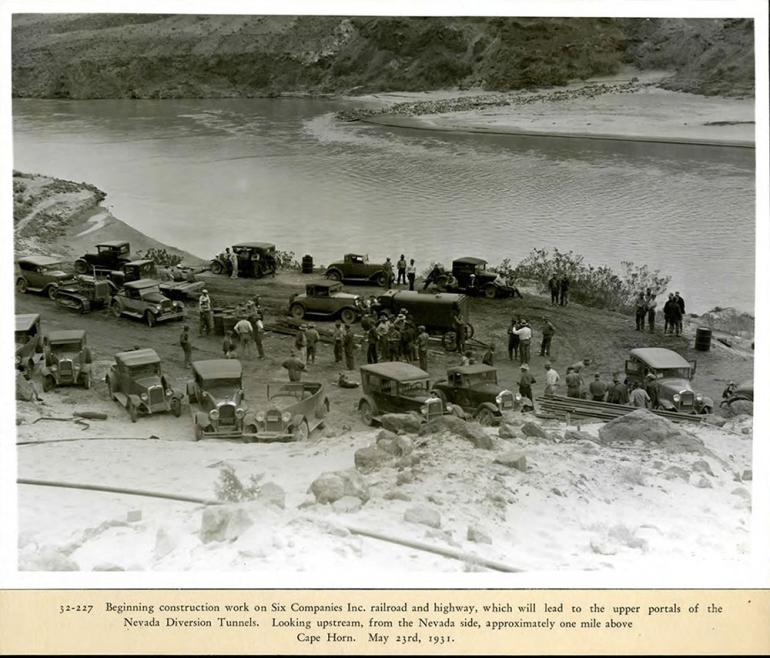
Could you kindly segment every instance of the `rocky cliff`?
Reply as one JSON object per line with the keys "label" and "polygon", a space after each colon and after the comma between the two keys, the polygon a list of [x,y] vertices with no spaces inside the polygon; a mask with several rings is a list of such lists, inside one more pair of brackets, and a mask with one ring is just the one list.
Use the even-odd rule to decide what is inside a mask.
{"label": "rocky cliff", "polygon": [[12,20],[13,95],[19,97],[96,98],[241,97],[273,95],[284,92],[353,93],[394,90],[424,90],[449,87],[478,87],[501,90],[564,84],[570,80],[615,73],[623,64],[672,70],[671,88],[707,94],[740,95],[753,93],[753,24],[750,20],[474,17],[470,18],[168,15],[130,14],[16,14]]}

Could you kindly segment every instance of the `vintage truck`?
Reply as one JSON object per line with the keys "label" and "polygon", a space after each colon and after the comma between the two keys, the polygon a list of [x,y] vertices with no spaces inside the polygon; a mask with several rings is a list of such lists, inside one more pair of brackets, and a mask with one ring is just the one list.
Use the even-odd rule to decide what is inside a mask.
{"label": "vintage truck", "polygon": [[322,281],[307,284],[305,293],[292,295],[289,306],[289,313],[295,320],[302,320],[307,314],[320,316],[329,319],[340,319],[346,324],[353,324],[362,315],[362,301],[359,295],[343,292],[341,283]]}
{"label": "vintage truck", "polygon": [[16,367],[24,371],[32,372],[43,351],[40,314],[16,314],[15,319],[15,361]]}
{"label": "vintage truck", "polygon": [[395,316],[404,308],[412,317],[416,325],[424,325],[428,333],[441,335],[444,348],[451,352],[456,349],[455,317],[458,312],[465,321],[465,338],[472,338],[474,334],[474,326],[468,321],[469,315],[469,299],[465,295],[450,293],[422,293],[415,291],[409,291],[389,290],[376,298],[377,312]]}
{"label": "vintage truck", "polygon": [[80,274],[120,270],[123,264],[132,260],[129,243],[125,241],[109,241],[96,245],[97,253],[88,253],[75,261],[74,266],[76,272]]}
{"label": "vintage truck", "polygon": [[139,415],[149,415],[155,413],[171,412],[175,416],[180,417],[182,405],[182,396],[172,389],[162,371],[160,358],[153,348],[142,348],[115,354],[115,362],[108,371],[105,378],[109,396],[127,409],[131,422],[136,422]]}
{"label": "vintage truck", "polygon": [[[121,270],[111,271],[107,276],[117,289],[130,282],[146,279],[158,280],[159,276],[157,265],[154,260],[135,260],[124,263]],[[205,286],[202,281],[180,280],[166,281],[160,280],[158,282],[161,293],[172,300],[181,300],[195,298]]]}
{"label": "vintage truck", "polygon": [[712,399],[694,391],[690,383],[696,371],[696,361],[688,361],[674,351],[664,348],[637,348],[631,350],[625,364],[625,370],[629,383],[647,384],[652,379],[657,386],[658,408],[674,412],[707,414],[713,412],[714,404]]}
{"label": "vintage truck", "polygon": [[206,438],[235,439],[242,439],[245,432],[256,435],[257,427],[255,415],[248,407],[244,399],[243,382],[243,369],[240,361],[236,359],[212,359],[192,362],[193,379],[187,383],[186,391],[190,404],[197,404],[198,408],[193,417],[196,441]]}
{"label": "vintage truck", "polygon": [[[257,278],[276,273],[277,265],[275,254],[276,249],[274,244],[263,242],[248,242],[232,245],[231,250],[236,254],[238,262],[238,277]],[[230,265],[225,254],[221,253],[210,261],[210,271],[215,274],[221,274],[230,272]]]}
{"label": "vintage truck", "polygon": [[499,297],[506,297],[515,294],[515,289],[507,284],[499,274],[486,269],[488,262],[482,259],[474,257],[464,257],[453,260],[451,274],[446,272],[439,274],[434,282],[438,288],[450,292],[460,292],[470,295],[482,295],[490,300]]}
{"label": "vintage truck", "polygon": [[521,396],[498,384],[497,369],[483,364],[466,365],[447,368],[447,377],[434,383],[431,390],[445,403],[451,403],[459,406],[483,425],[498,424],[504,412],[516,410],[520,404]]}
{"label": "vintage truck", "polygon": [[182,320],[185,314],[184,305],[179,301],[173,301],[161,294],[159,282],[149,279],[142,279],[125,284],[112,299],[111,308],[113,313],[117,318],[123,315],[144,320],[150,328],[158,322],[173,320]]}
{"label": "vintage truck", "polygon": [[18,258],[16,262],[18,268],[15,283],[16,290],[21,293],[32,292],[47,294],[50,298],[54,300],[58,288],[73,279],[73,275],[64,271],[61,260],[46,256],[37,255]]}
{"label": "vintage truck", "polygon": [[256,432],[247,439],[259,441],[299,441],[306,440],[312,431],[323,424],[330,408],[330,404],[322,383],[306,382],[269,382],[267,386],[267,406],[255,414]]}
{"label": "vintage truck", "polygon": [[73,281],[65,283],[57,288],[53,298],[56,303],[66,308],[78,311],[82,314],[88,313],[93,308],[101,308],[111,304],[116,288],[109,280],[89,275],[76,275]]}
{"label": "vintage truck", "polygon": [[444,414],[464,415],[461,409],[445,402],[432,391],[429,380],[429,374],[417,367],[403,362],[381,362],[360,367],[362,394],[357,406],[358,411],[364,423],[371,426],[378,422],[378,417],[387,413],[404,413],[415,412],[421,415],[426,422]]}
{"label": "vintage truck", "polygon": [[44,360],[41,369],[43,390],[47,392],[58,386],[82,386],[87,389],[91,389],[92,381],[92,355],[86,343],[86,332],[82,330],[61,330],[49,332],[43,339],[44,351]]}
{"label": "vintage truck", "polygon": [[376,264],[369,262],[367,255],[351,254],[345,254],[342,260],[331,263],[327,268],[325,272],[326,278],[335,281],[368,282],[380,286],[384,286],[386,276],[383,263]]}

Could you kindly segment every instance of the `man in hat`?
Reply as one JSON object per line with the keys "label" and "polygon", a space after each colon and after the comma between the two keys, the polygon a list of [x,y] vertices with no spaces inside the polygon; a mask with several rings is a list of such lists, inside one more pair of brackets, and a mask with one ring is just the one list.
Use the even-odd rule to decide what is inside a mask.
{"label": "man in hat", "polygon": [[387,257],[383,267],[384,273],[384,285],[385,289],[391,289],[394,279],[393,265],[391,261],[390,257]]}
{"label": "man in hat", "polygon": [[192,345],[189,332],[189,325],[184,325],[182,332],[180,336],[180,344],[183,350],[184,356],[184,367],[191,367],[191,359]]}
{"label": "man in hat", "polygon": [[233,251],[230,255],[230,260],[232,269],[231,276],[230,274],[231,279],[238,279],[238,255]]}
{"label": "man in hat", "polygon": [[532,338],[532,330],[528,323],[525,319],[521,319],[521,328],[519,328],[512,331],[517,334],[519,338],[519,345],[520,363],[529,363],[530,359],[530,346]]}
{"label": "man in hat", "polygon": [[428,370],[428,356],[429,336],[424,325],[420,325],[418,328],[419,333],[417,337],[417,349],[420,369],[427,372]]}
{"label": "man in hat", "polygon": [[540,352],[540,356],[550,356],[550,351],[552,338],[555,333],[555,327],[550,321],[548,317],[544,317],[544,323]]}
{"label": "man in hat", "polygon": [[305,333],[307,348],[307,359],[308,363],[315,363],[316,349],[317,344],[320,339],[320,335],[316,328],[314,323],[309,323],[308,327]]}
{"label": "man in hat", "polygon": [[305,365],[307,362],[307,344],[306,331],[307,327],[305,324],[301,324],[297,333],[295,336],[294,347],[296,351],[296,355]]}
{"label": "man in hat", "polygon": [[534,400],[532,392],[532,384],[536,382],[535,378],[530,372],[529,364],[521,364],[521,372],[518,385],[520,394],[523,398],[527,398],[531,401]]}
{"label": "man in hat", "polygon": [[490,366],[494,366],[494,358],[495,346],[492,342],[487,348],[482,358],[482,364]]}
{"label": "man in hat", "polygon": [[546,371],[545,379],[546,377],[546,383],[544,392],[545,396],[552,396],[556,394],[556,388],[559,386],[560,376],[556,370],[552,368],[551,363],[547,362],[543,365]]}
{"label": "man in hat", "polygon": [[604,401],[608,388],[607,384],[601,380],[600,373],[596,372],[594,375],[594,379],[589,385],[589,392],[593,401]]}
{"label": "man in hat", "polygon": [[400,315],[390,325],[387,338],[388,342],[388,349],[390,360],[396,361],[400,360],[401,352],[401,328],[405,319],[404,315]]}
{"label": "man in hat", "polygon": [[376,329],[378,338],[377,343],[378,357],[380,361],[390,361],[391,359],[388,335],[390,331],[390,323],[386,315],[382,314],[379,319]]}
{"label": "man in hat", "polygon": [[406,284],[406,277],[407,263],[404,254],[401,254],[399,259],[397,262],[397,277],[396,284]]}
{"label": "man in hat", "polygon": [[645,389],[650,399],[650,408],[654,409],[658,408],[659,402],[659,387],[655,377],[652,373],[648,373],[645,379]]}
{"label": "man in hat", "polygon": [[560,293],[559,281],[555,274],[552,275],[548,282],[548,287],[550,292],[552,305],[557,305],[559,300],[559,291]]}
{"label": "man in hat", "polygon": [[225,358],[229,359],[235,357],[236,344],[233,330],[227,330],[224,337],[223,344],[223,353]]}
{"label": "man in hat", "polygon": [[261,312],[257,311],[254,317],[252,324],[254,328],[254,333],[253,335],[258,353],[259,358],[261,359],[265,357],[263,345],[263,339],[265,331],[263,319]]}
{"label": "man in hat", "polygon": [[289,381],[296,382],[301,381],[302,373],[306,368],[304,362],[300,360],[296,350],[291,350],[291,356],[282,363],[283,368],[287,369],[289,377]]}
{"label": "man in hat", "polygon": [[410,262],[406,269],[406,273],[409,284],[409,290],[413,292],[415,283],[416,273],[416,267],[414,259],[410,259]]}
{"label": "man in hat", "polygon": [[333,330],[334,352],[335,363],[341,363],[343,356],[343,333],[342,324],[340,320],[335,321],[335,326]]}
{"label": "man in hat", "polygon": [[367,346],[367,364],[378,363],[378,356],[377,347],[379,339],[377,331],[377,326],[373,323],[371,323],[365,334]]}
{"label": "man in hat", "polygon": [[567,368],[567,373],[565,377],[565,381],[567,388],[567,397],[580,398],[581,396],[582,379],[579,374],[575,372],[574,368],[571,366]]}
{"label": "man in hat", "polygon": [[205,288],[199,297],[198,303],[199,317],[199,336],[208,335],[213,332],[213,316],[212,303],[207,291]]}
{"label": "man in hat", "polygon": [[344,325],[343,342],[343,348],[345,357],[346,367],[347,370],[355,370],[355,349],[356,347],[353,334],[350,325]]}
{"label": "man in hat", "polygon": [[640,383],[635,383],[630,395],[630,402],[634,407],[641,408],[650,408],[651,401],[649,395]]}
{"label": "man in hat", "polygon": [[625,383],[621,379],[619,373],[613,373],[613,384],[608,391],[607,402],[617,404],[628,404],[629,399],[628,394],[628,389]]}
{"label": "man in hat", "polygon": [[674,295],[674,299],[677,304],[679,308],[678,321],[676,325],[675,324],[676,335],[680,336],[682,332],[682,324],[683,318],[685,314],[685,304],[684,300],[681,296],[679,291],[676,291]]}
{"label": "man in hat", "polygon": [[252,349],[254,329],[249,321],[244,316],[234,325],[234,330],[239,339],[239,350],[240,358],[243,359],[254,354]]}
{"label": "man in hat", "polygon": [[508,331],[508,346],[509,360],[513,361],[514,354],[518,360],[519,354],[519,348],[520,340],[518,334],[514,331],[521,327],[520,326],[519,320],[513,315]]}

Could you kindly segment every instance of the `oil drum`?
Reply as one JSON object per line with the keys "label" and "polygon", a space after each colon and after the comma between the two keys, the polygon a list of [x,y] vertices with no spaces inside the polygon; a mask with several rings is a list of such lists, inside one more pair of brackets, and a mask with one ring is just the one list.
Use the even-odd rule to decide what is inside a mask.
{"label": "oil drum", "polygon": [[711,328],[698,327],[696,333],[694,348],[700,351],[709,351],[711,342],[712,332]]}
{"label": "oil drum", "polygon": [[313,257],[310,255],[304,255],[302,259],[302,274],[313,274]]}

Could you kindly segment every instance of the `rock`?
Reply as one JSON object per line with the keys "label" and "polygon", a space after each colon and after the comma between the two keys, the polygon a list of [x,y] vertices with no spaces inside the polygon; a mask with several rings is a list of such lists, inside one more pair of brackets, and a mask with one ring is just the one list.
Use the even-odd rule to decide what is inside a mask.
{"label": "rock", "polygon": [[485,533],[477,527],[472,525],[468,526],[467,533],[467,540],[473,542],[477,543],[481,543],[492,544],[492,539]]}
{"label": "rock", "polygon": [[406,484],[412,483],[414,480],[414,475],[412,471],[403,471],[398,473],[396,480],[396,484],[399,486]]}
{"label": "rock", "polygon": [[36,395],[32,382],[26,379],[22,373],[16,370],[16,400],[23,401],[31,401],[35,399]]}
{"label": "rock", "polygon": [[122,567],[113,563],[105,562],[93,566],[92,571],[105,572],[119,572],[126,570]]}
{"label": "rock", "polygon": [[562,497],[566,496],[565,495],[562,491],[555,487],[554,486],[551,490],[551,492],[555,495]]}
{"label": "rock", "polygon": [[422,422],[420,416],[413,414],[401,414],[391,413],[380,416],[380,422],[383,428],[395,433],[401,432],[406,433],[415,433],[419,432]]}
{"label": "rock", "polygon": [[513,425],[507,422],[502,422],[498,429],[498,434],[499,438],[504,439],[512,439],[518,437],[518,433]]}
{"label": "rock", "polygon": [[369,472],[375,470],[388,462],[393,458],[392,454],[388,453],[376,446],[372,445],[356,450],[354,457],[355,467],[362,472]]}
{"label": "rock", "polygon": [[724,413],[729,416],[737,416],[744,415],[753,416],[753,402],[745,400],[736,400],[728,406],[724,407]]}
{"label": "rock", "polygon": [[670,452],[694,452],[703,453],[708,452],[705,448],[703,441],[678,426],[669,420],[659,416],[646,409],[640,409],[612,420],[599,429],[599,440],[604,444],[610,444],[622,442],[632,443],[639,440],[647,444],[653,444],[665,449]]}
{"label": "rock", "polygon": [[744,427],[742,428],[741,429],[741,433],[745,435],[747,435],[751,434],[752,430],[752,428],[748,427]]}
{"label": "rock", "polygon": [[705,473],[711,476],[715,476],[708,462],[704,460],[698,460],[693,463],[691,467],[694,472],[698,472]]}
{"label": "rock", "polygon": [[200,537],[203,544],[215,541],[233,540],[254,524],[254,520],[244,508],[233,505],[208,506],[203,512],[201,519]]}
{"label": "rock", "polygon": [[630,548],[637,548],[641,550],[646,551],[648,547],[648,543],[645,539],[638,537],[630,529],[620,523],[619,525],[613,526],[608,532],[608,536],[619,543]]}
{"label": "rock", "polygon": [[286,494],[282,487],[272,482],[267,482],[260,487],[257,497],[257,499],[268,505],[273,505],[281,509],[285,509],[285,502]]}
{"label": "rock", "polygon": [[49,545],[38,548],[30,555],[25,553],[19,557],[19,570],[26,571],[80,571],[79,565],[66,554],[61,548]]}
{"label": "rock", "polygon": [[738,487],[731,491],[731,494],[749,500],[751,496],[750,492],[744,487]]}
{"label": "rock", "polygon": [[394,465],[400,469],[404,469],[409,468],[420,462],[421,456],[417,454],[413,453],[412,454],[406,455],[397,459]]}
{"label": "rock", "polygon": [[676,466],[670,466],[663,472],[662,476],[668,480],[672,480],[676,478],[680,478],[684,480],[689,480],[689,473],[684,469],[680,467]]}
{"label": "rock", "polygon": [[474,421],[468,422],[453,415],[444,415],[435,419],[423,426],[420,432],[422,434],[439,433],[445,431],[470,441],[476,448],[487,449],[492,449],[494,444],[490,435],[486,433],[482,427]]}
{"label": "rock", "polygon": [[126,515],[126,521],[129,523],[141,521],[142,517],[142,510],[129,510]]}
{"label": "rock", "polygon": [[577,448],[582,454],[591,455],[598,455],[600,451],[596,444],[592,441],[582,441],[577,444]]}
{"label": "rock", "polygon": [[590,541],[590,547],[593,552],[602,555],[615,555],[617,552],[617,548],[608,544],[607,542],[604,542],[596,538],[592,538]]}
{"label": "rock", "polygon": [[376,439],[376,447],[396,457],[401,457],[409,454],[413,451],[414,447],[413,441],[407,435],[398,435],[386,430],[381,430]]}
{"label": "rock", "polygon": [[542,427],[536,423],[531,421],[527,421],[522,425],[521,429],[525,436],[532,437],[547,439],[548,435]]}
{"label": "rock", "polygon": [[420,524],[435,528],[441,528],[441,516],[439,512],[427,506],[415,506],[407,509],[404,515],[404,520],[411,523]]}
{"label": "rock", "polygon": [[345,471],[327,472],[322,474],[310,485],[309,492],[314,494],[317,503],[331,503],[345,496],[355,496],[365,503],[369,498],[369,488],[362,476],[354,468]]}
{"label": "rock", "polygon": [[176,546],[176,542],[170,534],[162,527],[157,530],[154,551],[154,559],[161,559],[173,550]]}
{"label": "rock", "polygon": [[395,500],[410,501],[411,497],[405,493],[401,491],[397,490],[388,490],[382,497],[386,500]]}
{"label": "rock", "polygon": [[494,463],[502,465],[510,468],[514,468],[522,472],[527,472],[527,461],[526,456],[520,453],[512,451],[510,451],[501,455],[494,459]]}
{"label": "rock", "polygon": [[595,443],[598,442],[596,438],[586,432],[578,430],[567,429],[564,434],[563,440],[569,442],[580,442],[587,441]]}
{"label": "rock", "polygon": [[713,414],[709,414],[705,416],[704,421],[707,424],[714,425],[712,426],[722,427],[726,424],[727,420],[725,417]]}
{"label": "rock", "polygon": [[741,476],[741,480],[744,481],[751,481],[752,479],[752,469],[748,469],[744,470]]}
{"label": "rock", "polygon": [[345,513],[353,513],[359,511],[362,506],[362,502],[358,497],[346,495],[332,503],[332,507],[335,511]]}
{"label": "rock", "polygon": [[711,482],[702,475],[695,481],[695,486],[699,488],[713,488]]}

